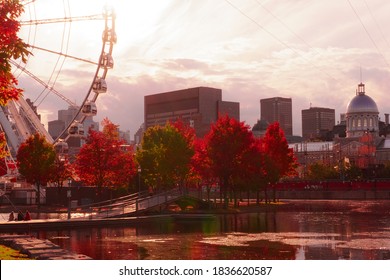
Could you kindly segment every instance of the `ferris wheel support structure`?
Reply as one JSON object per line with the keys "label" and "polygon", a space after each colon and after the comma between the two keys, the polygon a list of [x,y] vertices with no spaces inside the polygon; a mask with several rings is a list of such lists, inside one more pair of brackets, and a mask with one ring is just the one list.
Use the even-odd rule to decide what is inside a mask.
{"label": "ferris wheel support structure", "polygon": [[[11,101],[5,106],[0,107],[0,129],[5,132],[11,156],[15,156],[20,145],[30,136],[35,133],[41,134],[52,144],[63,144],[70,136],[83,136],[84,129],[82,124],[88,116],[92,116],[96,115],[97,111],[95,102],[100,94],[107,92],[107,85],[105,80],[109,69],[113,68],[114,63],[112,56],[114,45],[117,40],[115,29],[115,22],[116,16],[114,10],[105,5],[102,15],[83,16],[73,17],[70,16],[70,10],[65,13],[65,18],[47,19],[39,20],[21,21],[22,26],[36,26],[62,22],[70,28],[70,24],[75,21],[92,20],[104,20],[104,29],[102,35],[102,44],[97,62],[81,58],[67,53],[68,47],[61,47],[60,51],[55,51],[37,46],[34,38],[32,44],[27,43],[31,49],[53,54],[64,59],[75,59],[95,66],[96,70],[94,73],[92,81],[80,105],[78,105],[65,96],[54,89],[54,85],[57,78],[51,78],[46,82],[36,76],[26,69],[26,65],[22,66],[21,62],[11,61],[15,68],[19,70],[20,74],[24,73],[40,85],[43,89],[42,93],[46,92],[45,98],[49,92],[56,95],[64,101],[70,106],[78,108],[77,112],[62,132],[54,140],[41,122],[40,118],[36,110],[32,108],[30,102],[26,102],[23,96],[16,101]],[[37,1],[25,1],[23,5],[34,5]],[[62,39],[64,45],[64,39],[66,34],[70,34],[70,30],[66,31],[64,28]],[[52,77],[57,66],[57,63],[54,67]],[[34,33],[30,29],[29,36]],[[71,133],[74,129],[76,127],[76,133]],[[60,65],[58,73],[62,70]]]}

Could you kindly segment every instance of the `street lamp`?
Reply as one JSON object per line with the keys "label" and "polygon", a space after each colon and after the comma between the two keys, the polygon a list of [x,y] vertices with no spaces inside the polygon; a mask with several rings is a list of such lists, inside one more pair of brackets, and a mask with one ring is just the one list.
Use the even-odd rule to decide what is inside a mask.
{"label": "street lamp", "polygon": [[138,168],[138,184],[139,182],[138,187],[138,193],[140,193],[141,189],[141,170],[142,172],[140,165]]}
{"label": "street lamp", "polygon": [[140,195],[141,187],[141,171],[142,171],[140,166],[138,166],[138,171],[137,169],[138,173],[138,193],[136,201],[136,211],[138,211],[138,200]]}
{"label": "street lamp", "polygon": [[71,188],[70,190],[71,186],[72,181],[71,178],[68,178],[68,188],[67,192],[68,204],[68,221],[71,217]]}

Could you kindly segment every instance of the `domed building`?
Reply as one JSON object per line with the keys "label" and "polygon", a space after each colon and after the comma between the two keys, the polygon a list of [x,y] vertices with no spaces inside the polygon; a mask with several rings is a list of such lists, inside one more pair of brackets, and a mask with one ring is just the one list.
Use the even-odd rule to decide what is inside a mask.
{"label": "domed building", "polygon": [[348,138],[361,137],[369,131],[374,137],[379,135],[379,111],[376,103],[372,98],[365,94],[365,85],[362,83],[360,83],[356,92],[356,96],[350,101],[347,107],[346,118],[346,137]]}
{"label": "domed building", "polygon": [[390,137],[386,138],[384,127],[390,129],[389,118],[389,114],[385,114],[386,121],[382,123],[379,119],[379,111],[376,102],[369,96],[365,92],[365,85],[360,82],[356,91],[356,95],[351,99],[347,106],[344,120],[345,126],[346,137],[335,136],[332,142],[305,142],[300,145],[296,144],[290,146],[294,151],[303,170],[301,173],[305,177],[306,167],[319,162],[323,164],[328,165],[340,170],[340,178],[345,179],[343,171],[351,166],[355,166],[361,169],[364,174],[365,178],[375,178],[376,174],[381,173],[381,168],[390,162]]}

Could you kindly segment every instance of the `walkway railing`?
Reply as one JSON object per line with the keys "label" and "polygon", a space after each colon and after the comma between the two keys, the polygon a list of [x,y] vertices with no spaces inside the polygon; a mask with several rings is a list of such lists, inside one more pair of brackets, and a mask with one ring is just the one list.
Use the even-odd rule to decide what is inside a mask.
{"label": "walkway railing", "polygon": [[82,207],[82,210],[90,213],[85,215],[91,219],[96,219],[118,217],[123,216],[130,215],[134,213],[143,211],[169,203],[174,201],[185,195],[189,195],[195,197],[197,196],[184,191],[177,188],[166,192],[150,195],[146,192],[138,193],[133,194],[115,199],[92,204],[88,205]]}

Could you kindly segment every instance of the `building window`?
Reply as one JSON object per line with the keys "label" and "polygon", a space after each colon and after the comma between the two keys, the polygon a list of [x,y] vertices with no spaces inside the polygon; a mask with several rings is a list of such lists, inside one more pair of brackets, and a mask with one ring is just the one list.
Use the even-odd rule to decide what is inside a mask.
{"label": "building window", "polygon": [[367,118],[364,118],[363,121],[363,126],[366,127],[367,127]]}
{"label": "building window", "polygon": [[361,125],[361,120],[359,117],[357,121],[357,125],[360,129]]}

